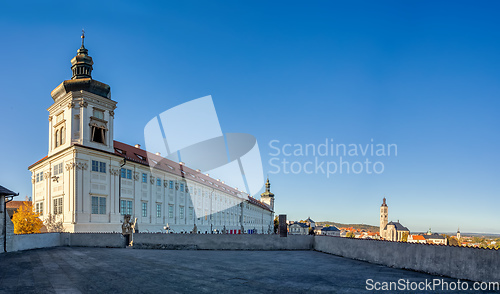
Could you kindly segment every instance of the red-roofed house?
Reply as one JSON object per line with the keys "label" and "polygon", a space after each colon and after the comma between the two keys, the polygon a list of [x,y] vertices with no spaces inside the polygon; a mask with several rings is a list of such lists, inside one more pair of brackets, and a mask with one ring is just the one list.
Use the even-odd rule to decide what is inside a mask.
{"label": "red-roofed house", "polygon": [[49,108],[49,142],[48,155],[29,167],[32,174],[32,200],[44,219],[50,214],[63,221],[66,232],[121,232],[121,223],[125,214],[137,219],[137,229],[142,232],[164,232],[167,226],[170,232],[192,232],[195,228],[198,233],[222,232],[235,233],[246,232],[269,233],[273,231],[274,195],[270,191],[270,183],[266,183],[266,191],[258,200],[239,190],[183,164],[143,150],[139,145],[133,146],[113,140],[115,110],[117,102],[111,99],[110,86],[91,78],[93,61],[83,43],[76,56],[71,60],[73,76],[56,87],[51,93],[54,102]]}
{"label": "red-roofed house", "polygon": [[409,243],[426,243],[426,239],[421,235],[409,235],[407,241]]}

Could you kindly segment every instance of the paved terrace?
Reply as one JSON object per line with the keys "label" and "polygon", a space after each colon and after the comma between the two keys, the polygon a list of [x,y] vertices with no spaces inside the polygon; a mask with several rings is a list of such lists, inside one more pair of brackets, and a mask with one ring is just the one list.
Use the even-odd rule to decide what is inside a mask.
{"label": "paved terrace", "polygon": [[[358,293],[377,292],[365,290],[366,280],[370,278],[379,281],[396,281],[401,278],[419,282],[426,279],[441,278],[421,273],[390,268],[313,251],[223,251],[201,250],[164,250],[64,247],[57,247],[0,254],[0,293],[303,293]],[[444,281],[457,281],[450,278]]]}

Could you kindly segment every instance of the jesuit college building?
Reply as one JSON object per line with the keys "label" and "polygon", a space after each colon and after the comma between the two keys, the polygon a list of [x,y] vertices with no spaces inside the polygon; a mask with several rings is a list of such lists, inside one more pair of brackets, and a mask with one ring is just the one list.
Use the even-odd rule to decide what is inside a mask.
{"label": "jesuit college building", "polygon": [[[144,150],[138,145],[133,146],[113,140],[114,116],[117,102],[111,99],[110,86],[91,78],[93,61],[84,45],[82,36],[82,45],[71,62],[72,78],[63,82],[52,91],[53,104],[49,108],[49,154],[28,168],[32,173],[32,200],[35,208],[44,220],[50,213],[63,221],[66,232],[120,232],[124,214],[128,214],[137,219],[137,229],[141,232],[165,232],[165,226],[172,232],[191,232],[195,229],[199,233],[221,232],[234,233],[269,233],[273,232],[274,196],[270,191],[269,179],[260,201],[203,173]],[[153,169],[148,165],[152,161],[156,163]]]}

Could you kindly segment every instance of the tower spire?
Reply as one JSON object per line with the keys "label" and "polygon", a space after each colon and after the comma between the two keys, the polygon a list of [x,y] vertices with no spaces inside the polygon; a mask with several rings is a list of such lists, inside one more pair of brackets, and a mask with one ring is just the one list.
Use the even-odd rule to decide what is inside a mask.
{"label": "tower spire", "polygon": [[81,37],[82,41],[82,45],[81,48],[84,48],[84,43],[85,33],[84,29],[82,29],[82,33]]}

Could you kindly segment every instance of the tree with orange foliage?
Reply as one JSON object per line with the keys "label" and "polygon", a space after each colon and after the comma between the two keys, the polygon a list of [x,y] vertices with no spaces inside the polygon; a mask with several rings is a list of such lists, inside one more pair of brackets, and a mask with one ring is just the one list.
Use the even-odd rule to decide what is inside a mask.
{"label": "tree with orange foliage", "polygon": [[39,219],[39,213],[34,212],[32,202],[27,199],[23,203],[17,210],[12,217],[12,221],[14,225],[14,234],[25,234],[40,233],[40,230],[44,223]]}

